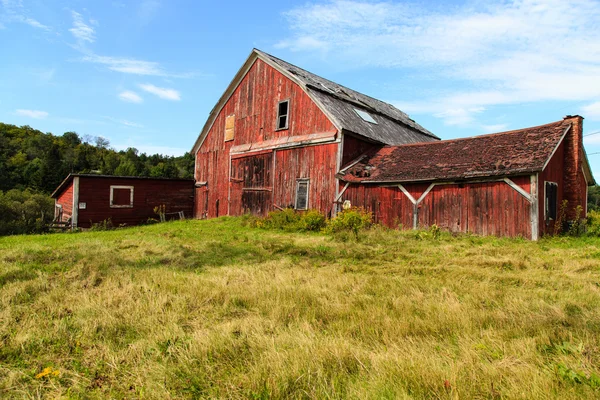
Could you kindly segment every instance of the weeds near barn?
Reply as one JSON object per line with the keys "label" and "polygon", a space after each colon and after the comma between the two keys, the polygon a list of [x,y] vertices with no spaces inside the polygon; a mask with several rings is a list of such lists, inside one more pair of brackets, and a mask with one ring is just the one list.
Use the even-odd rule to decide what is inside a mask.
{"label": "weeds near barn", "polygon": [[0,238],[0,397],[231,398],[594,398],[600,397],[600,255],[599,239],[563,237],[534,243],[523,240],[457,236],[441,233],[400,232],[376,227],[361,234],[361,240],[347,242],[318,233],[294,233],[245,227],[239,218],[223,218],[206,221],[184,221],[111,231]]}

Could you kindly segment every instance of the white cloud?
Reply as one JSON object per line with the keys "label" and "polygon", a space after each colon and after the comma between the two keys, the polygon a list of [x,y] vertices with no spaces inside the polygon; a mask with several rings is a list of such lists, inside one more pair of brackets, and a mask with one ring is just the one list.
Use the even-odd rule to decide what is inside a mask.
{"label": "white cloud", "polygon": [[136,93],[132,91],[127,90],[122,92],[117,96],[122,100],[127,102],[136,103],[142,103],[143,101],[142,97],[140,96]]}
{"label": "white cloud", "polygon": [[435,117],[442,118],[446,125],[451,125],[464,126],[470,124],[474,119],[474,115],[485,111],[485,108],[481,107],[467,108],[458,108],[448,109],[440,113],[434,114]]}
{"label": "white cloud", "polygon": [[508,126],[507,124],[492,124],[490,125],[482,125],[481,127],[485,133],[491,133],[502,132],[507,130]]}
{"label": "white cloud", "polygon": [[598,102],[591,103],[583,107],[582,106],[583,116],[591,119],[598,120],[600,119],[600,101],[596,101]]}
{"label": "white cloud", "polygon": [[120,119],[107,116],[103,117],[112,122],[129,127],[138,128],[143,128],[143,125],[133,122],[124,119]]}
{"label": "white cloud", "polygon": [[447,90],[432,94],[430,99],[407,105],[419,112],[433,114],[450,124],[474,123],[476,112],[468,111],[496,105],[554,100],[581,101],[597,99],[600,94],[600,26],[597,22],[600,18],[600,3],[592,0],[576,0],[567,2],[560,0],[509,0],[502,2],[486,0],[443,10],[428,8],[427,2],[414,4],[353,0],[334,0],[324,4],[310,4],[294,8],[285,14],[292,31],[291,36],[282,40],[276,46],[294,51],[321,52],[338,65],[347,65],[351,68],[371,67],[416,70],[446,85]]}
{"label": "white cloud", "polygon": [[151,93],[163,99],[175,101],[180,101],[180,94],[177,90],[173,89],[157,87],[157,86],[150,84],[140,84],[139,87],[143,90],[147,92]]}
{"label": "white cloud", "polygon": [[75,11],[71,11],[71,15],[73,20],[73,27],[69,30],[77,40],[81,43],[86,42],[93,43],[95,40],[95,30],[89,25],[85,23],[82,15]]}
{"label": "white cloud", "polygon": [[15,114],[22,116],[37,119],[41,119],[46,118],[49,114],[48,112],[36,110],[22,109],[17,109]]}
{"label": "white cloud", "polygon": [[[42,30],[51,31],[50,27],[47,26],[32,18],[27,15],[28,14],[23,5],[22,1],[18,0],[2,0],[0,2],[4,11],[3,16],[0,12],[0,17],[4,17],[5,22],[14,22],[23,23]],[[0,21],[0,29],[6,28]]]}

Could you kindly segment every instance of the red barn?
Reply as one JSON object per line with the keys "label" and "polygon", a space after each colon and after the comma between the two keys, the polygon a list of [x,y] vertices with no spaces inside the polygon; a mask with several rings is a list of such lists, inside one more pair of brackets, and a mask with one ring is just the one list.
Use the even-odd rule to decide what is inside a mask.
{"label": "red barn", "polygon": [[595,183],[582,144],[582,118],[577,116],[539,127],[462,139],[443,141],[391,105],[372,98],[320,77],[256,49],[250,55],[214,108],[193,148],[196,159],[195,176],[195,213],[197,218],[238,215],[248,212],[263,215],[272,210],[290,207],[300,210],[315,209],[333,216],[344,201],[371,211],[376,221],[389,226],[426,227],[435,224],[452,231],[533,238],[553,232],[562,200],[568,200],[566,221],[577,217],[576,206],[582,207],[579,217],[586,215],[587,186]]}
{"label": "red barn", "polygon": [[189,179],[174,179],[114,176],[85,174],[70,174],[51,195],[55,200],[55,220],[66,223],[72,227],[89,228],[92,224],[101,222],[110,219],[114,226],[125,225],[135,225],[146,222],[150,218],[158,219],[158,215],[154,211],[155,207],[164,205],[167,217],[183,215],[188,218],[193,217],[193,197],[194,193],[193,180]]}

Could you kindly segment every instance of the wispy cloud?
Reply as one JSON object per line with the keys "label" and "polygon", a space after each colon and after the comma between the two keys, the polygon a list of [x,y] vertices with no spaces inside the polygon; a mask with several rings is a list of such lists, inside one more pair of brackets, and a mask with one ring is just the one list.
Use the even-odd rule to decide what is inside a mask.
{"label": "wispy cloud", "polygon": [[600,120],[600,101],[595,102],[582,107],[583,115],[587,117],[588,118],[596,120]]}
{"label": "wispy cloud", "polygon": [[[83,16],[79,13],[75,11],[71,11],[71,15],[73,20],[73,27],[69,29],[72,34],[77,40],[78,42],[83,43],[87,42],[92,44],[95,40],[95,30],[89,25],[84,22]],[[90,24],[92,23],[90,20]]]}
{"label": "wispy cloud", "polygon": [[116,123],[124,126],[136,128],[143,128],[144,126],[138,123],[132,122],[124,119],[120,119],[107,116],[104,116],[104,118],[114,123]]}
{"label": "wispy cloud", "polygon": [[147,24],[154,19],[160,7],[160,2],[156,0],[143,0],[138,7],[137,14],[138,18],[143,25]]}
{"label": "wispy cloud", "polygon": [[506,131],[508,128],[508,124],[493,124],[489,125],[482,125],[481,127],[485,133],[493,133]]}
{"label": "wispy cloud", "polygon": [[448,124],[473,123],[481,107],[488,108],[495,105],[554,100],[581,101],[597,99],[600,94],[600,44],[600,3],[592,0],[576,0],[567,2],[560,0],[510,0],[502,2],[486,0],[440,11],[418,2],[414,4],[356,0],[334,0],[323,4],[310,4],[294,8],[285,14],[292,31],[291,36],[279,42],[276,46],[294,51],[317,52],[336,61],[337,65],[348,65],[352,68],[373,67],[411,71],[418,70],[432,79],[443,82],[445,86],[431,97],[416,103],[397,100],[422,113],[436,115]]}
{"label": "wispy cloud", "polygon": [[122,92],[117,96],[123,101],[134,103],[141,103],[143,102],[143,98],[136,93],[132,91],[127,90]]}
{"label": "wispy cloud", "polygon": [[46,118],[49,114],[48,112],[44,111],[37,110],[21,109],[17,109],[15,112],[17,115],[36,119],[42,119]]}
{"label": "wispy cloud", "polygon": [[[23,5],[22,1],[18,0],[1,0],[0,3],[4,12],[0,15],[6,23],[13,22],[22,23],[42,30],[51,31],[50,27],[46,26],[35,19],[28,16],[28,12]],[[5,28],[5,26],[0,21],[0,29]]]}
{"label": "wispy cloud", "polygon": [[178,101],[181,99],[180,94],[177,90],[173,89],[157,87],[157,86],[150,84],[140,84],[139,87],[143,90],[150,93],[155,95],[163,99],[174,101]]}

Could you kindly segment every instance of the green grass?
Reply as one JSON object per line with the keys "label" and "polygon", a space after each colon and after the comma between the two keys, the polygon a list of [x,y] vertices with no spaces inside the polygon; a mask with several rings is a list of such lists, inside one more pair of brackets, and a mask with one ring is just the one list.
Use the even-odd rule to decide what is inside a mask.
{"label": "green grass", "polygon": [[[588,238],[529,241],[443,234],[438,241],[423,233],[390,231],[378,228],[363,234],[359,242],[317,234],[297,234],[246,228],[238,218],[223,218],[207,221],[185,221],[112,231],[0,238],[0,397],[21,398],[357,398],[525,399],[540,398],[600,398],[600,240]],[[48,366],[58,373],[35,378]]]}

